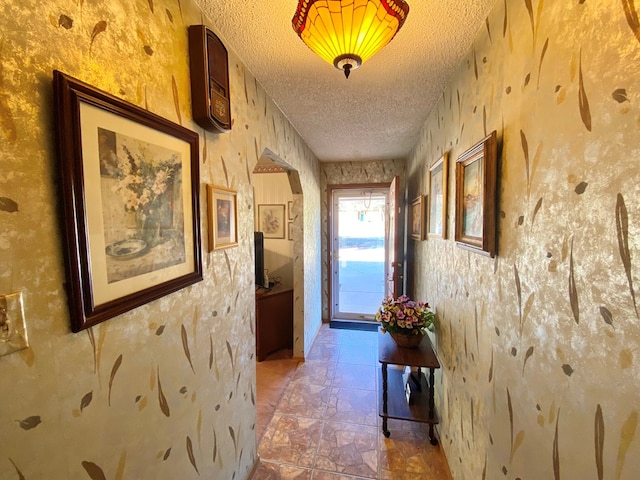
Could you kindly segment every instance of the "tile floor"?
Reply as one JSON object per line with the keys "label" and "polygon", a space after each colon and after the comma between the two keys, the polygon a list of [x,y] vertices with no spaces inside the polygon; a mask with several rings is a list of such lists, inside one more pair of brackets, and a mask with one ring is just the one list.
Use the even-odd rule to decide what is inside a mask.
{"label": "tile floor", "polygon": [[451,476],[444,456],[439,446],[430,445],[426,424],[389,420],[390,438],[383,437],[377,406],[377,367],[377,332],[332,329],[323,324],[305,362],[297,362],[277,354],[257,364],[258,453],[262,461],[252,480],[349,480],[364,479],[387,480],[450,480]]}

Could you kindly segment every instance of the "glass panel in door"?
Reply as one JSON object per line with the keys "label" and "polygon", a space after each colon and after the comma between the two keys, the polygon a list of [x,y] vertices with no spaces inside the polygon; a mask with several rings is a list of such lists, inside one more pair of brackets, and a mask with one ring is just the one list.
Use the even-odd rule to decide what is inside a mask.
{"label": "glass panel in door", "polygon": [[333,199],[332,274],[333,319],[362,320],[374,320],[375,314],[385,295],[387,259],[385,232],[388,189],[374,190],[365,191],[357,190],[335,190]]}

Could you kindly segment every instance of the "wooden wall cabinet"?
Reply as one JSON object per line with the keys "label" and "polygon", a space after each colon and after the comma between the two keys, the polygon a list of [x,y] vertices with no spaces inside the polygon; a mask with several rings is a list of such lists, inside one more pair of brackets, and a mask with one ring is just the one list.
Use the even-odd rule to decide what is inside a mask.
{"label": "wooden wall cabinet", "polygon": [[272,290],[261,290],[256,292],[256,354],[258,361],[262,361],[270,354],[280,349],[293,347],[293,290],[275,286]]}
{"label": "wooden wall cabinet", "polygon": [[193,118],[199,125],[209,131],[216,132],[229,132],[232,126],[230,101],[228,65],[228,54],[226,48],[217,36],[208,28],[204,25],[193,25],[188,28],[192,107]]}

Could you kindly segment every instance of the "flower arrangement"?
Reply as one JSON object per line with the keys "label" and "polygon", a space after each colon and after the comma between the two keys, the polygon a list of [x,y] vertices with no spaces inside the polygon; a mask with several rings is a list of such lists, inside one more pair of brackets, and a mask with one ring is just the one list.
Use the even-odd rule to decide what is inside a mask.
{"label": "flower arrangement", "polygon": [[155,163],[146,160],[140,155],[134,156],[126,146],[121,145],[126,158],[118,157],[118,169],[115,174],[119,181],[114,190],[122,196],[126,210],[134,212],[140,210],[149,215],[165,193],[176,172],[181,166],[175,154],[168,159]]}
{"label": "flower arrangement", "polygon": [[112,190],[121,196],[126,211],[135,213],[137,236],[146,242],[147,246],[152,247],[166,240],[163,234],[164,229],[170,229],[172,225],[173,209],[173,195],[172,188],[181,169],[181,163],[176,153],[168,153],[168,158],[147,158],[139,152],[134,153],[125,145],[121,145],[122,154],[117,156],[117,166],[113,175],[118,181]]}
{"label": "flower arrangement", "polygon": [[407,295],[403,295],[397,298],[387,297],[384,299],[375,316],[376,320],[381,323],[383,332],[397,333],[408,335],[424,335],[425,329],[432,330],[435,317],[428,304],[420,301],[418,302],[411,300]]}

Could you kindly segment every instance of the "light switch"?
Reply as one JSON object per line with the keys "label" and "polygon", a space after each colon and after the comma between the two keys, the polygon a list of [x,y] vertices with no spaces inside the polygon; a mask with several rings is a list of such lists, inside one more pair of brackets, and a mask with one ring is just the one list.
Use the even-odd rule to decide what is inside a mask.
{"label": "light switch", "polygon": [[25,349],[29,347],[26,326],[24,317],[21,293],[13,293],[6,295],[0,295],[0,356],[2,356]]}

